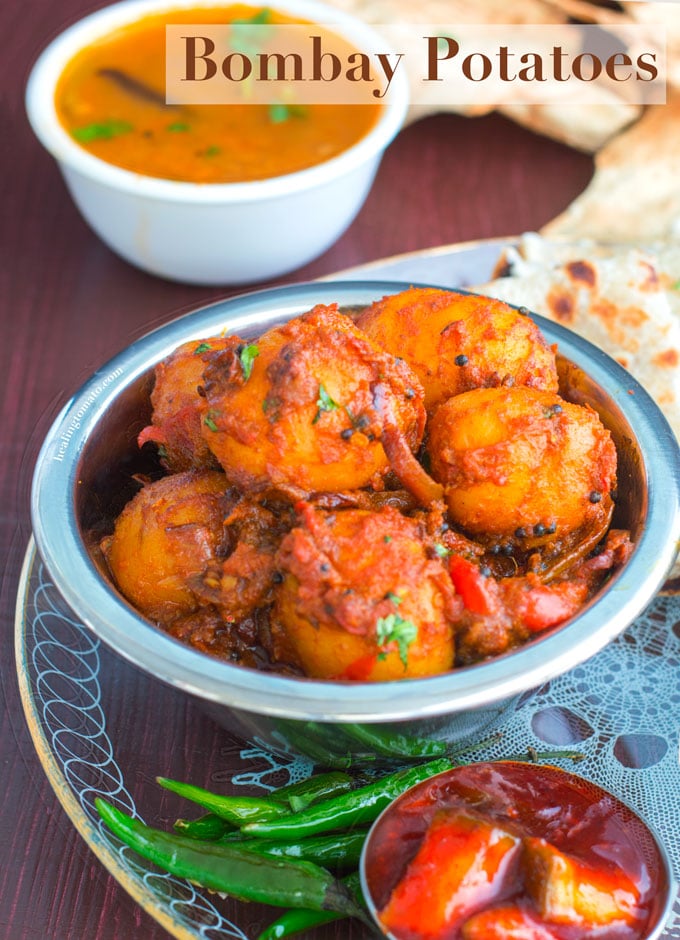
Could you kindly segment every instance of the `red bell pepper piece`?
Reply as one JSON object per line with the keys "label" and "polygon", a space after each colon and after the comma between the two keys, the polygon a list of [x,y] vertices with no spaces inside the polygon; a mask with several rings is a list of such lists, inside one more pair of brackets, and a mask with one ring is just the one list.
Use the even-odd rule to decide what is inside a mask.
{"label": "red bell pepper piece", "polygon": [[461,598],[466,609],[474,613],[485,615],[493,614],[494,606],[491,585],[496,583],[484,577],[475,563],[459,555],[453,554],[449,560],[449,570],[456,592]]}

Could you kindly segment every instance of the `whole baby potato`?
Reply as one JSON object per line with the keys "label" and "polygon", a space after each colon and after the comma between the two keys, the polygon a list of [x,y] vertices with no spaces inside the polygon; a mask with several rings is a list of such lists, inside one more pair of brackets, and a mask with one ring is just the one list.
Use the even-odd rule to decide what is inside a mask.
{"label": "whole baby potato", "polygon": [[379,348],[356,328],[352,321],[334,306],[319,305],[309,312],[269,331],[252,343],[207,355],[204,377],[205,400],[202,434],[231,482],[243,489],[264,488],[271,484],[295,485],[309,491],[328,492],[357,489],[372,484],[379,485],[390,465],[380,440],[384,424],[376,388],[388,397],[399,428],[413,451],[420,445],[426,419],[419,382],[407,365]]}
{"label": "whole baby potato", "polygon": [[241,340],[234,336],[224,337],[220,336],[202,340],[193,340],[182,344],[156,366],[151,401],[153,410],[151,424],[141,431],[138,441],[140,446],[150,440],[158,446],[162,464],[171,472],[179,472],[195,468],[217,469],[219,465],[201,434],[201,418],[203,404],[199,391],[205,366],[204,357],[207,351],[223,350],[239,344]]}
{"label": "whole baby potato", "polygon": [[610,495],[616,484],[616,450],[610,434],[593,409],[565,401],[553,393],[526,388],[488,388],[469,391],[448,400],[438,408],[430,422],[428,449],[432,476],[444,486],[449,513],[454,524],[485,543],[549,533],[557,540],[575,532],[596,527],[611,502]]}
{"label": "whole baby potato", "polygon": [[283,539],[276,562],[283,579],[277,590],[273,633],[277,658],[297,665],[310,677],[376,681],[437,674],[452,668],[454,660],[453,622],[461,611],[447,570],[419,523],[390,507],[375,511],[354,509],[332,512],[315,510],[309,503],[299,507],[300,521]]}
{"label": "whole baby potato", "polygon": [[141,613],[155,621],[168,624],[177,617],[191,613],[200,606],[191,586],[192,579],[198,578],[216,556],[223,534],[223,501],[226,485],[224,474],[218,471],[189,471],[161,478],[142,487],[126,506],[116,520],[113,535],[104,540],[102,547],[109,568],[120,591]]}
{"label": "whole baby potato", "polygon": [[407,362],[421,381],[425,394],[424,402],[428,413],[445,399],[473,388],[506,385],[520,385],[557,392],[558,384],[554,352],[530,317],[496,299],[433,288],[411,288],[400,293],[388,296],[372,304],[358,318],[357,323],[378,345]]}

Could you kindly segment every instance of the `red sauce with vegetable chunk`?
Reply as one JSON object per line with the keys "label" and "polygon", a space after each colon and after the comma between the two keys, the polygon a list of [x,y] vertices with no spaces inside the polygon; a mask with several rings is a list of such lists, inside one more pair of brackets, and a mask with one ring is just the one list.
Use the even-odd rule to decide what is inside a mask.
{"label": "red sauce with vegetable chunk", "polygon": [[668,888],[663,860],[651,832],[629,808],[594,784],[557,768],[512,762],[492,762],[461,767],[424,782],[405,794],[379,819],[368,842],[364,862],[365,883],[383,929],[399,940],[596,940],[642,940],[658,920]]}

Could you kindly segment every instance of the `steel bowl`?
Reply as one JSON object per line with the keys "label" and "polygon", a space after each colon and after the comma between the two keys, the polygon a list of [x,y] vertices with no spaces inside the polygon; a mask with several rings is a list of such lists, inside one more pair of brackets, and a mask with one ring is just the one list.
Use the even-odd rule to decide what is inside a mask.
{"label": "steel bowl", "polygon": [[[585,829],[600,812],[607,818],[606,830],[610,847],[600,846],[606,860],[611,860],[614,854],[620,865],[627,856],[631,861],[630,872],[645,865],[647,871],[640,875],[640,886],[647,917],[636,936],[644,930],[644,940],[657,940],[661,937],[673,909],[678,887],[670,854],[656,832],[634,809],[610,792],[578,775],[554,766],[503,761],[475,764],[443,772],[410,787],[388,805],[373,823],[363,844],[360,862],[361,888],[370,914],[385,940],[396,940],[413,934],[408,930],[389,929],[381,921],[380,912],[416,850],[438,808],[448,804],[479,813],[490,783],[501,781],[500,790],[515,803],[521,786],[517,783],[531,777],[529,802],[538,833],[553,818],[557,808],[553,798],[566,799],[569,809],[560,803],[564,821],[579,808],[584,817],[582,827],[564,822],[557,828],[563,840],[562,850],[578,857]],[[466,787],[455,790],[455,780],[465,775],[470,801],[460,798]],[[529,833],[524,821],[515,817],[520,832]],[[498,901],[482,903],[481,908],[498,906]],[[393,855],[397,846],[403,856],[398,859]],[[618,937],[626,931],[614,930]]]}
{"label": "steel bowl", "polygon": [[574,618],[559,628],[497,658],[432,677],[380,683],[333,682],[288,677],[237,666],[191,649],[141,617],[119,594],[92,549],[93,537],[111,530],[112,521],[132,493],[131,474],[144,470],[144,452],[137,449],[136,436],[149,420],[153,367],[180,344],[228,330],[247,339],[320,303],[336,303],[353,310],[409,285],[377,282],[317,282],[252,293],[206,306],[146,335],[100,368],[65,406],[46,437],[35,468],[32,496],[32,519],[37,548],[54,583],[76,616],[112,649],[144,671],[198,699],[214,718],[243,737],[276,740],[285,735],[295,750],[304,750],[304,742],[325,740],[330,751],[339,726],[362,724],[420,737],[462,742],[494,727],[518,698],[589,658],[623,631],[650,604],[674,562],[680,528],[680,454],[677,441],[658,407],[636,381],[609,356],[568,330],[536,316],[548,343],[557,344],[563,396],[593,406],[611,432],[619,452],[618,497],[614,525],[629,530],[636,546],[629,560]]}

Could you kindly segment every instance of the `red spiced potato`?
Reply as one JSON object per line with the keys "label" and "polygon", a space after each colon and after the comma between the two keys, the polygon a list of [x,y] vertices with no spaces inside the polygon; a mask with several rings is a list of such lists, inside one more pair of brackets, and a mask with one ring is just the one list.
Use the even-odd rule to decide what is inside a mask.
{"label": "red spiced potato", "polygon": [[225,476],[217,471],[185,471],[144,485],[125,507],[116,522],[113,534],[103,542],[102,547],[107,563],[120,590],[142,613],[154,620],[167,624],[177,617],[191,613],[200,605],[190,582],[202,573],[217,554],[223,535]]}
{"label": "red spiced potato", "polygon": [[382,298],[361,314],[357,323],[376,344],[407,362],[422,383],[425,393],[425,406],[429,412],[446,399],[472,388],[505,385],[521,385],[556,392],[558,383],[554,352],[546,342],[535,323],[527,316],[503,302],[495,299],[432,288],[412,288],[398,294]]}
{"label": "red spiced potato", "polygon": [[438,408],[429,425],[428,451],[432,475],[445,489],[447,507],[452,522],[473,537],[487,544],[531,546],[535,538],[572,543],[589,533],[599,532],[601,538],[610,520],[611,495],[616,485],[616,451],[611,436],[593,409],[565,401],[553,393],[525,388],[490,388],[470,391],[450,399]]}
{"label": "red spiced potato", "polygon": [[208,354],[204,377],[205,403],[202,434],[224,470],[230,482],[242,488],[260,488],[273,484],[294,484],[311,491],[330,492],[343,489],[359,489],[381,481],[390,469],[381,441],[383,421],[374,401],[374,385],[380,381],[392,400],[399,428],[413,451],[420,445],[426,421],[419,381],[407,366],[379,348],[335,307],[317,306],[312,311],[266,333],[253,344]]}
{"label": "red spiced potato", "polygon": [[452,626],[461,608],[443,561],[423,525],[388,506],[378,512],[348,509],[342,512],[321,512],[304,503],[299,509],[299,522],[284,539],[278,555],[278,567],[284,577],[276,597],[277,629],[280,657],[297,662],[306,675],[322,678],[345,678],[373,681],[435,674],[450,669],[454,661],[454,638]]}

